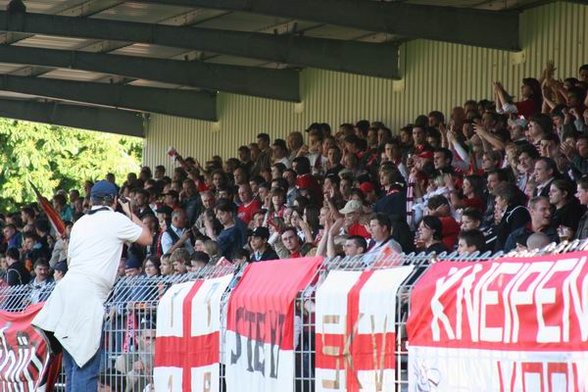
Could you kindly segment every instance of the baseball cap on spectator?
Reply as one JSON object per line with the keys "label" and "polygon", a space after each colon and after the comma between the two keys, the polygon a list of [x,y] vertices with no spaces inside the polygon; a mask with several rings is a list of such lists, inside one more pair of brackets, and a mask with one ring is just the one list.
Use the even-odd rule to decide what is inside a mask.
{"label": "baseball cap on spectator", "polygon": [[342,209],[338,211],[342,214],[346,214],[355,212],[359,211],[363,211],[363,204],[358,200],[349,200],[345,205],[343,209]]}
{"label": "baseball cap on spectator", "polygon": [[116,196],[118,192],[116,186],[110,182],[105,180],[101,180],[92,186],[91,191],[91,197],[94,198],[106,197],[110,196],[112,197]]}
{"label": "baseball cap on spectator", "polygon": [[364,182],[360,184],[359,189],[365,194],[367,194],[375,190],[373,183],[369,182]]}
{"label": "baseball cap on spectator", "polygon": [[59,271],[65,274],[68,270],[67,262],[64,260],[63,260],[56,263],[53,268],[55,271]]}
{"label": "baseball cap on spectator", "polygon": [[257,227],[256,229],[252,231],[251,236],[254,237],[259,237],[267,240],[270,236],[269,229],[266,227]]}
{"label": "baseball cap on spectator", "polygon": [[142,264],[140,260],[135,256],[133,255],[129,255],[127,259],[126,258],[125,267],[127,269],[137,269],[141,268]]}

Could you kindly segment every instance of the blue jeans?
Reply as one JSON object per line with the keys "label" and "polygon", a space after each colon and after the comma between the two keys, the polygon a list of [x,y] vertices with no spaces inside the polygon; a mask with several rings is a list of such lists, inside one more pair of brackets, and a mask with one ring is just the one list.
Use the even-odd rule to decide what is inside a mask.
{"label": "blue jeans", "polygon": [[96,392],[98,387],[98,377],[100,369],[102,353],[102,348],[100,348],[91,359],[81,368],[77,365],[71,355],[64,349],[63,352],[63,363],[66,379],[66,392]]}

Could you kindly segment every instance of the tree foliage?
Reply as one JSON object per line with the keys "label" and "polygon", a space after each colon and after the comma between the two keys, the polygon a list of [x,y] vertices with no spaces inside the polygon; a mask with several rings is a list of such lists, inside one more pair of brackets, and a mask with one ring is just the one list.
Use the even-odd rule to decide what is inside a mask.
{"label": "tree foliage", "polygon": [[142,148],[141,139],[22,121],[0,119],[0,211],[12,211],[22,204],[35,201],[35,195],[28,181],[36,185],[44,196],[49,198],[59,189],[69,190],[76,188],[83,192],[83,181],[103,179],[108,172],[114,173],[118,179],[124,179],[128,172],[137,171],[140,167]]}

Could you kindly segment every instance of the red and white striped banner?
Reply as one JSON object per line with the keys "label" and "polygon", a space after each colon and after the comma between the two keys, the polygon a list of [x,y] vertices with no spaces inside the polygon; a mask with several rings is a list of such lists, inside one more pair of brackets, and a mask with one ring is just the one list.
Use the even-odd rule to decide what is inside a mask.
{"label": "red and white striped banner", "polygon": [[227,392],[285,392],[293,390],[295,370],[294,361],[294,304],[297,294],[309,285],[322,261],[322,257],[308,257],[285,260],[267,261],[248,265],[240,282],[231,294],[228,307],[225,353],[226,375]]}
{"label": "red and white striped banner", "polygon": [[403,266],[381,270],[355,271],[331,271],[316,293],[316,362],[315,385],[316,391],[395,391],[395,362],[397,293],[400,286],[413,270],[413,266]]}
{"label": "red and white striped banner", "polygon": [[31,323],[33,319],[45,303],[31,305],[21,312],[12,312],[0,311],[0,391],[36,391],[43,375],[47,370],[50,357],[47,343],[44,338]]}
{"label": "red and white striped banner", "polygon": [[211,392],[219,390],[220,340],[221,321],[220,316],[220,299],[234,276],[230,274],[222,277],[177,284],[168,289],[159,304],[157,311],[157,324],[155,354],[154,381],[156,391],[182,392],[197,391]]}
{"label": "red and white striped banner", "polygon": [[431,266],[418,282],[412,293],[410,316],[407,325],[409,340],[409,391],[416,391],[588,391],[588,252],[579,252],[520,259],[508,258],[495,261],[473,263],[455,262],[440,262]]}

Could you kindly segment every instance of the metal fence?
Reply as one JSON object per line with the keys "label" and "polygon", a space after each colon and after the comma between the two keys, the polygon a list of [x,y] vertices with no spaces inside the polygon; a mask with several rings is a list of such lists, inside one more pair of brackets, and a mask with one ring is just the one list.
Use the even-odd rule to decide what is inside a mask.
{"label": "metal fence", "polygon": [[[101,371],[99,380],[101,384],[110,386],[111,390],[116,392],[135,391],[140,392],[152,390],[156,324],[156,312],[159,301],[168,288],[174,284],[224,275],[235,272],[235,266],[210,266],[193,273],[179,275],[152,277],[141,276],[120,278],[116,283],[105,305],[105,316],[102,340],[102,356]],[[15,312],[25,309],[29,304],[46,300],[55,286],[55,281],[39,289],[32,284],[0,288],[0,310]],[[56,391],[65,391],[65,377],[62,372],[56,385]]]}
{"label": "metal fence", "polygon": [[211,278],[233,273],[236,268],[231,266],[212,266],[204,268],[194,273],[151,278],[145,277],[123,278],[118,281],[105,305],[106,317],[104,326],[103,341],[104,352],[102,365],[101,382],[110,386],[113,391],[136,391],[140,392],[153,390],[153,369],[155,349],[156,320],[156,312],[159,301],[169,287],[174,284],[203,279]]}
{"label": "metal fence", "polygon": [[459,257],[457,253],[436,255],[423,253],[404,255],[395,255],[384,259],[363,257],[326,259],[309,286],[297,295],[295,304],[296,314],[294,323],[299,326],[299,333],[295,334],[296,376],[294,382],[294,391],[299,392],[313,392],[315,388],[315,363],[316,349],[315,342],[316,324],[314,314],[316,299],[316,290],[327,276],[330,271],[351,271],[380,270],[403,266],[413,266],[414,268],[396,294],[396,314],[394,351],[398,365],[396,369],[396,382],[398,391],[408,390],[408,374],[407,370],[408,362],[406,323],[408,315],[408,303],[413,286],[428,266],[438,258],[468,261],[478,261],[490,259],[493,255],[489,252],[484,254],[473,254],[467,257]]}
{"label": "metal fence", "polygon": [[[207,267],[195,273],[162,277],[136,277],[119,279],[105,305],[106,315],[104,326],[101,383],[110,386],[112,391],[150,391],[152,384],[155,343],[156,310],[160,299],[169,287],[177,283],[220,276],[233,273],[235,277],[221,299],[221,326],[227,325],[224,320],[231,290],[236,286],[244,268],[230,265]],[[331,270],[362,271],[369,269],[383,269],[411,265],[413,270],[396,294],[396,337],[395,346],[397,391],[406,391],[408,386],[408,361],[406,323],[409,310],[409,299],[414,285],[429,265],[437,260],[449,260],[465,262],[476,262],[500,257],[505,255],[485,253],[460,256],[456,252],[448,254],[422,254],[397,255],[375,260],[366,257],[325,259],[309,285],[297,295],[295,302],[295,318],[291,321],[294,326],[296,368],[294,386],[296,392],[314,392],[315,331],[314,307],[316,290]],[[55,284],[51,283],[40,288],[33,285],[6,287],[0,289],[0,310],[17,311],[23,310],[30,303],[44,301],[50,294]],[[563,253],[588,249],[588,240],[548,246],[538,251],[513,253],[509,254],[521,257]],[[220,375],[220,390],[225,392],[224,370],[221,364]],[[56,390],[64,390],[65,381],[62,375],[58,382]],[[221,352],[225,346],[221,341]],[[222,351],[219,358],[224,358]]]}

